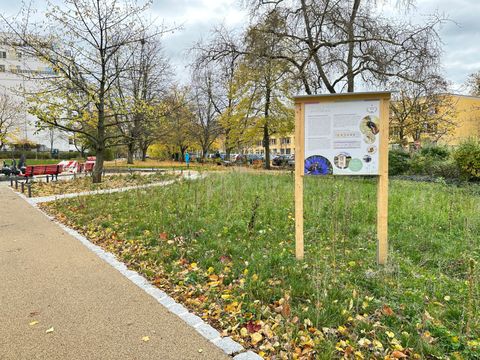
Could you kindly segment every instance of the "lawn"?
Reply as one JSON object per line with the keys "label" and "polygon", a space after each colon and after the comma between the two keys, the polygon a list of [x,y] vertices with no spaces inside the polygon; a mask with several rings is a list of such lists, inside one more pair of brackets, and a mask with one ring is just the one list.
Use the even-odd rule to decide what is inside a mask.
{"label": "lawn", "polygon": [[46,196],[80,192],[135,186],[149,184],[173,179],[179,176],[179,174],[166,173],[162,172],[158,172],[150,174],[139,174],[107,175],[103,177],[103,182],[96,184],[92,183],[92,179],[90,176],[80,177],[74,179],[54,181],[48,183],[44,182],[34,182],[31,187],[32,197]]}
{"label": "lawn", "polygon": [[218,328],[266,358],[349,358],[353,359],[440,358],[472,359],[480,357],[480,288],[479,284],[480,240],[480,190],[479,186],[453,187],[441,184],[392,181],[390,187],[390,262],[384,269],[375,264],[376,183],[373,179],[330,177],[305,178],[305,261],[297,262],[294,257],[293,178],[290,174],[270,174],[234,173],[212,174],[198,181],[177,183],[168,187],[64,200],[44,205],[47,210],[120,258]]}
{"label": "lawn", "polygon": [[[166,168],[170,169],[171,168],[179,170],[182,169],[187,169],[186,163],[182,162],[166,161],[161,161],[152,159],[148,159],[145,161],[141,161],[135,160],[133,164],[127,164],[126,160],[117,160],[109,161],[105,162],[105,168]],[[194,170],[199,171],[203,171],[224,170],[226,167],[217,165],[211,162],[203,164],[195,162],[191,162],[188,168]]]}

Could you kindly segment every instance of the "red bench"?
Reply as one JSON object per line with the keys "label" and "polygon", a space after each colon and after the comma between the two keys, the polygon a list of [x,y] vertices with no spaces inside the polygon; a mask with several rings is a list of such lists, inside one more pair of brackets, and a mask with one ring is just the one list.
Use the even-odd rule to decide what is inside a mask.
{"label": "red bench", "polygon": [[24,174],[23,175],[27,180],[34,177],[34,176],[45,175],[47,176],[47,183],[50,175],[51,176],[53,181],[53,179],[54,175],[57,180],[58,178],[58,173],[59,175],[62,171],[62,165],[51,164],[49,165],[41,165],[27,166]]}
{"label": "red bench", "polygon": [[92,172],[95,164],[95,162],[89,162],[87,161],[84,165],[84,171],[87,172]]}

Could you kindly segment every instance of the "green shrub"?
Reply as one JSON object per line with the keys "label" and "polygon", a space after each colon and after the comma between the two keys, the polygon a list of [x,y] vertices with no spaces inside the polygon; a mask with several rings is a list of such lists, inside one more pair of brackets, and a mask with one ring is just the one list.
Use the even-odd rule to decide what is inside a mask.
{"label": "green shrub", "polygon": [[1,151],[0,154],[0,159],[13,159],[11,158],[19,159],[23,153],[27,159],[51,159],[51,155],[50,152],[39,152],[31,151],[15,150],[13,151]]}
{"label": "green shrub", "polygon": [[441,177],[447,179],[456,179],[460,178],[460,172],[458,167],[456,163],[453,159],[449,159],[445,160],[438,160],[432,161],[426,169],[426,175],[434,177]]}
{"label": "green shrub", "polygon": [[424,147],[414,154],[412,155],[410,163],[409,173],[416,175],[426,175],[435,177],[456,178],[459,174],[456,164],[450,160],[451,151],[447,146],[430,145]]}
{"label": "green shrub", "polygon": [[389,150],[389,175],[400,175],[405,173],[409,170],[410,164],[410,155],[403,150],[399,149]]}
{"label": "green shrub", "polygon": [[422,147],[420,150],[420,154],[428,158],[432,158],[445,160],[449,158],[450,154],[450,150],[448,147],[439,145],[427,145],[429,146]]}
{"label": "green shrub", "polygon": [[466,180],[480,179],[480,140],[475,138],[471,138],[463,142],[462,142],[454,152],[453,156],[463,178],[468,179]]}
{"label": "green shrub", "polygon": [[107,148],[106,150],[105,148],[105,153],[104,160],[107,161],[112,161],[114,158],[114,152],[112,148]]}
{"label": "green shrub", "polygon": [[62,159],[66,160],[77,159],[81,158],[81,154],[78,152],[60,152],[59,154],[59,158]]}

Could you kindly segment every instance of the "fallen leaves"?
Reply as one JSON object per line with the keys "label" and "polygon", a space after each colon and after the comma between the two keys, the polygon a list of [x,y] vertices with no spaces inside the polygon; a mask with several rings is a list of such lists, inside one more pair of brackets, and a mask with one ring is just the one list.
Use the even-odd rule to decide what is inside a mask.
{"label": "fallen leaves", "polygon": [[263,337],[260,333],[256,332],[250,335],[252,344],[255,345],[259,342],[262,341]]}
{"label": "fallen leaves", "polygon": [[35,320],[33,321],[32,321],[28,324],[31,326],[33,326],[39,323],[39,321]]}
{"label": "fallen leaves", "polygon": [[150,337],[148,336],[143,336],[142,339],[143,342],[147,342],[150,341]]}
{"label": "fallen leaves", "polygon": [[382,308],[382,313],[386,316],[393,316],[394,314],[393,310],[388,305],[384,304]]}
{"label": "fallen leaves", "polygon": [[50,328],[46,330],[46,334],[53,333],[54,331],[54,327],[50,327]]}
{"label": "fallen leaves", "polygon": [[90,177],[81,177],[64,181],[53,181],[49,183],[43,182],[35,182],[32,188],[32,196],[36,197],[41,196],[46,196],[97,190],[118,188],[149,184],[164,181],[178,177],[178,175],[157,173],[144,175],[140,174],[128,174],[110,175],[104,178],[103,182],[99,184],[93,184]]}

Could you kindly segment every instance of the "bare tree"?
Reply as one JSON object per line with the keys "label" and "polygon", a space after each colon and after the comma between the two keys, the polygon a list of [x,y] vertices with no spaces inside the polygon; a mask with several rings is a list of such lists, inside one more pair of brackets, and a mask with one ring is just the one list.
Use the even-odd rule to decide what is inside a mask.
{"label": "bare tree", "polygon": [[145,26],[142,16],[151,2],[138,5],[139,1],[129,0],[122,1],[114,0],[65,0],[61,6],[49,3],[42,23],[31,23],[30,14],[27,8],[23,20],[11,21],[2,16],[14,36],[9,42],[20,48],[25,54],[34,56],[49,64],[53,72],[50,76],[38,77],[39,83],[34,92],[30,94],[30,99],[33,103],[31,110],[41,121],[69,132],[81,134],[89,139],[94,146],[97,160],[93,172],[93,182],[100,182],[104,164],[105,150],[108,146],[114,146],[121,141],[123,135],[116,132],[118,118],[115,109],[109,107],[108,100],[119,77],[123,76],[129,65],[127,61],[115,65],[115,58],[122,50],[149,40],[145,36]]}
{"label": "bare tree", "polygon": [[143,152],[142,160],[144,160],[148,147],[154,139],[152,136],[154,124],[158,119],[153,115],[158,113],[152,109],[159,105],[166,92],[168,78],[171,74],[170,65],[163,55],[161,44],[158,38],[146,36],[147,40],[141,41],[140,46],[133,44],[129,47],[115,59],[116,66],[121,67],[124,63],[128,64],[127,69],[122,76],[117,78],[111,101],[112,107],[125,109],[124,113],[118,113],[118,124],[120,132],[124,135],[127,149],[127,163],[132,164],[135,151],[139,148]]}
{"label": "bare tree", "polygon": [[276,36],[279,50],[274,54],[265,53],[264,56],[288,61],[296,73],[297,78],[302,82],[305,92],[311,94],[326,90],[331,93],[342,91],[354,92],[356,83],[371,84],[381,84],[393,78],[416,82],[418,74],[423,74],[438,66],[438,56],[440,51],[437,27],[443,20],[434,15],[427,23],[420,26],[414,25],[410,21],[384,17],[380,14],[376,2],[367,0],[301,0],[297,2],[285,0],[268,1],[254,0],[249,2],[253,14],[260,17],[271,14],[283,18],[284,26],[277,28],[258,28],[258,31],[267,31]]}
{"label": "bare tree", "polygon": [[218,137],[222,131],[219,121],[219,115],[215,108],[214,83],[215,81],[212,69],[207,67],[199,72],[194,72],[192,79],[192,100],[195,117],[194,131],[198,140],[197,140],[202,150],[202,158],[205,158],[209,151],[213,143]]}
{"label": "bare tree", "polygon": [[480,96],[480,71],[478,71],[478,72],[470,74],[467,81],[467,85],[469,89],[470,94],[476,96]]}
{"label": "bare tree", "polygon": [[15,131],[19,124],[18,117],[22,112],[21,103],[13,98],[14,97],[2,93],[0,96],[0,150],[2,150],[15,133]]}
{"label": "bare tree", "polygon": [[196,52],[195,62],[192,65],[194,71],[198,71],[204,67],[208,66],[212,71],[212,84],[214,85],[210,90],[210,100],[215,111],[219,115],[219,120],[222,130],[222,134],[227,160],[234,148],[238,146],[239,140],[240,127],[238,121],[237,107],[240,101],[237,90],[237,73],[245,52],[241,45],[242,41],[237,35],[229,31],[224,27],[220,27],[213,30],[213,38],[209,43],[201,42],[195,45],[192,51]]}
{"label": "bare tree", "polygon": [[394,96],[391,106],[390,138],[392,142],[405,146],[411,141],[418,142],[422,140],[427,140],[435,143],[447,135],[451,134],[457,126],[455,121],[456,115],[454,100],[447,92],[448,88],[447,83],[444,79],[438,76],[432,75],[422,85],[404,81],[395,83],[395,86],[400,90]]}

